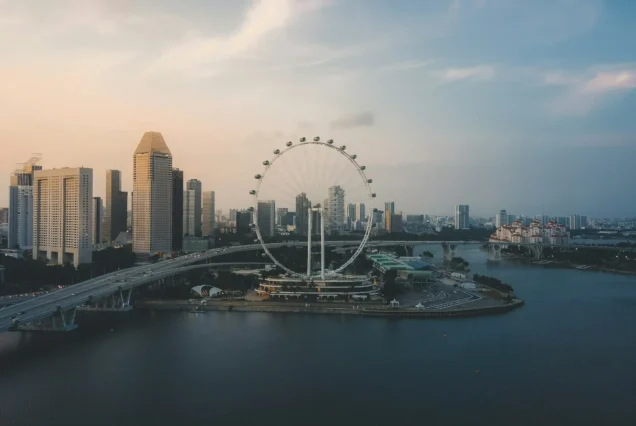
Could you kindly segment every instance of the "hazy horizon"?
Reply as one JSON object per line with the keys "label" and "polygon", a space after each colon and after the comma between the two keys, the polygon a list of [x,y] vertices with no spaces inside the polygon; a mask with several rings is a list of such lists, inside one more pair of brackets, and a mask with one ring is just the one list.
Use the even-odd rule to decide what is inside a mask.
{"label": "hazy horizon", "polygon": [[204,191],[215,190],[217,209],[249,207],[255,174],[262,171],[261,163],[289,140],[319,136],[345,145],[367,169],[379,207],[389,200],[406,213],[453,214],[455,204],[469,204],[471,216],[492,216],[502,208],[513,214],[586,215],[590,217],[623,217],[636,215],[636,200],[631,195],[636,154],[636,60],[634,52],[636,5],[628,2],[552,0],[525,2],[501,0],[456,0],[444,2],[389,2],[378,0],[248,0],[224,1],[110,0],[0,1],[0,74],[1,150],[0,173],[0,207],[8,207],[9,173],[34,152],[43,153],[43,168],[91,167],[94,174],[94,195],[104,197],[106,169],[122,170],[123,190],[131,192],[133,153],[145,131],[161,131],[172,153],[174,167],[184,170],[184,179],[201,179]]}

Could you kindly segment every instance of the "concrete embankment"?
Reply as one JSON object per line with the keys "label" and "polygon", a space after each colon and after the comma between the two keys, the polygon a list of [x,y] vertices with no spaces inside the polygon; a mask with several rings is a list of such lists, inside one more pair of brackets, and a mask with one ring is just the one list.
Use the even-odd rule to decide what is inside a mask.
{"label": "concrete embankment", "polygon": [[417,318],[463,317],[505,313],[523,305],[524,300],[516,300],[507,304],[472,308],[437,310],[419,310],[403,308],[394,309],[382,307],[362,307],[354,309],[350,306],[311,306],[297,305],[291,306],[271,303],[245,304],[239,302],[211,303],[203,305],[186,301],[147,300],[135,302],[135,309],[175,310],[190,311],[196,308],[202,311],[262,312],[277,313],[335,314],[394,317]]}

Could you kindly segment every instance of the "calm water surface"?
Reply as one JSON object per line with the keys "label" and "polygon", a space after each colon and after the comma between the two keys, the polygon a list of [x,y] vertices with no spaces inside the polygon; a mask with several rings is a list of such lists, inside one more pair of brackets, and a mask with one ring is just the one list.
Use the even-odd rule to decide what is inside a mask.
{"label": "calm water surface", "polygon": [[479,249],[461,249],[459,254],[470,261],[474,272],[496,276],[511,284],[528,305],[505,315],[461,319],[427,320],[228,313],[191,314],[174,312],[134,312],[124,321],[115,322],[114,329],[85,326],[70,334],[0,334],[0,425],[263,425],[387,424],[472,425],[636,425],[636,278],[575,270],[553,269],[506,264],[488,268]]}

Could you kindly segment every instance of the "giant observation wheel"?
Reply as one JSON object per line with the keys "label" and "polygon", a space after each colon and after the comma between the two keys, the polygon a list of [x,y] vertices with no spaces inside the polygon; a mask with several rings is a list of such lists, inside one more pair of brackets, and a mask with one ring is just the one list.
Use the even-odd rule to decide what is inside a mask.
{"label": "giant observation wheel", "polygon": [[[312,270],[312,249],[320,243],[321,251],[320,277],[333,276],[345,270],[362,252],[369,238],[373,224],[373,199],[376,195],[371,189],[372,180],[365,175],[366,166],[357,163],[357,155],[348,153],[345,146],[336,146],[333,140],[322,141],[317,137],[310,141],[303,137],[295,144],[289,141],[283,149],[275,149],[271,160],[262,161],[263,171],[253,177],[257,180],[256,188],[249,192],[253,197],[253,227],[265,253],[280,268],[292,276],[309,279],[315,276]],[[308,241],[307,273],[296,272],[274,256],[267,246],[265,237],[272,235],[272,215],[281,215],[275,218],[277,230],[286,231],[281,225],[284,209],[294,210],[296,227],[293,232],[297,235],[306,236]],[[361,239],[351,241],[354,247],[351,256],[338,266],[331,269],[325,268],[325,233],[329,233],[332,240],[351,231],[352,226]],[[355,205],[355,221],[350,218]],[[320,226],[315,222],[319,216]],[[288,200],[287,204],[281,203],[284,199]]]}

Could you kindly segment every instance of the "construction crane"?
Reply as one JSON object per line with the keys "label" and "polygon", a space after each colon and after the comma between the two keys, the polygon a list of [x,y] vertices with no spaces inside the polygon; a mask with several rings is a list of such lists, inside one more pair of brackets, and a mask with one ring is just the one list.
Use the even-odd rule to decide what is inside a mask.
{"label": "construction crane", "polygon": [[31,165],[31,166],[36,165],[43,159],[43,155],[40,153],[32,153],[31,156],[26,162],[22,163],[17,163],[20,167],[14,170],[13,175],[16,175],[23,172],[25,167]]}

